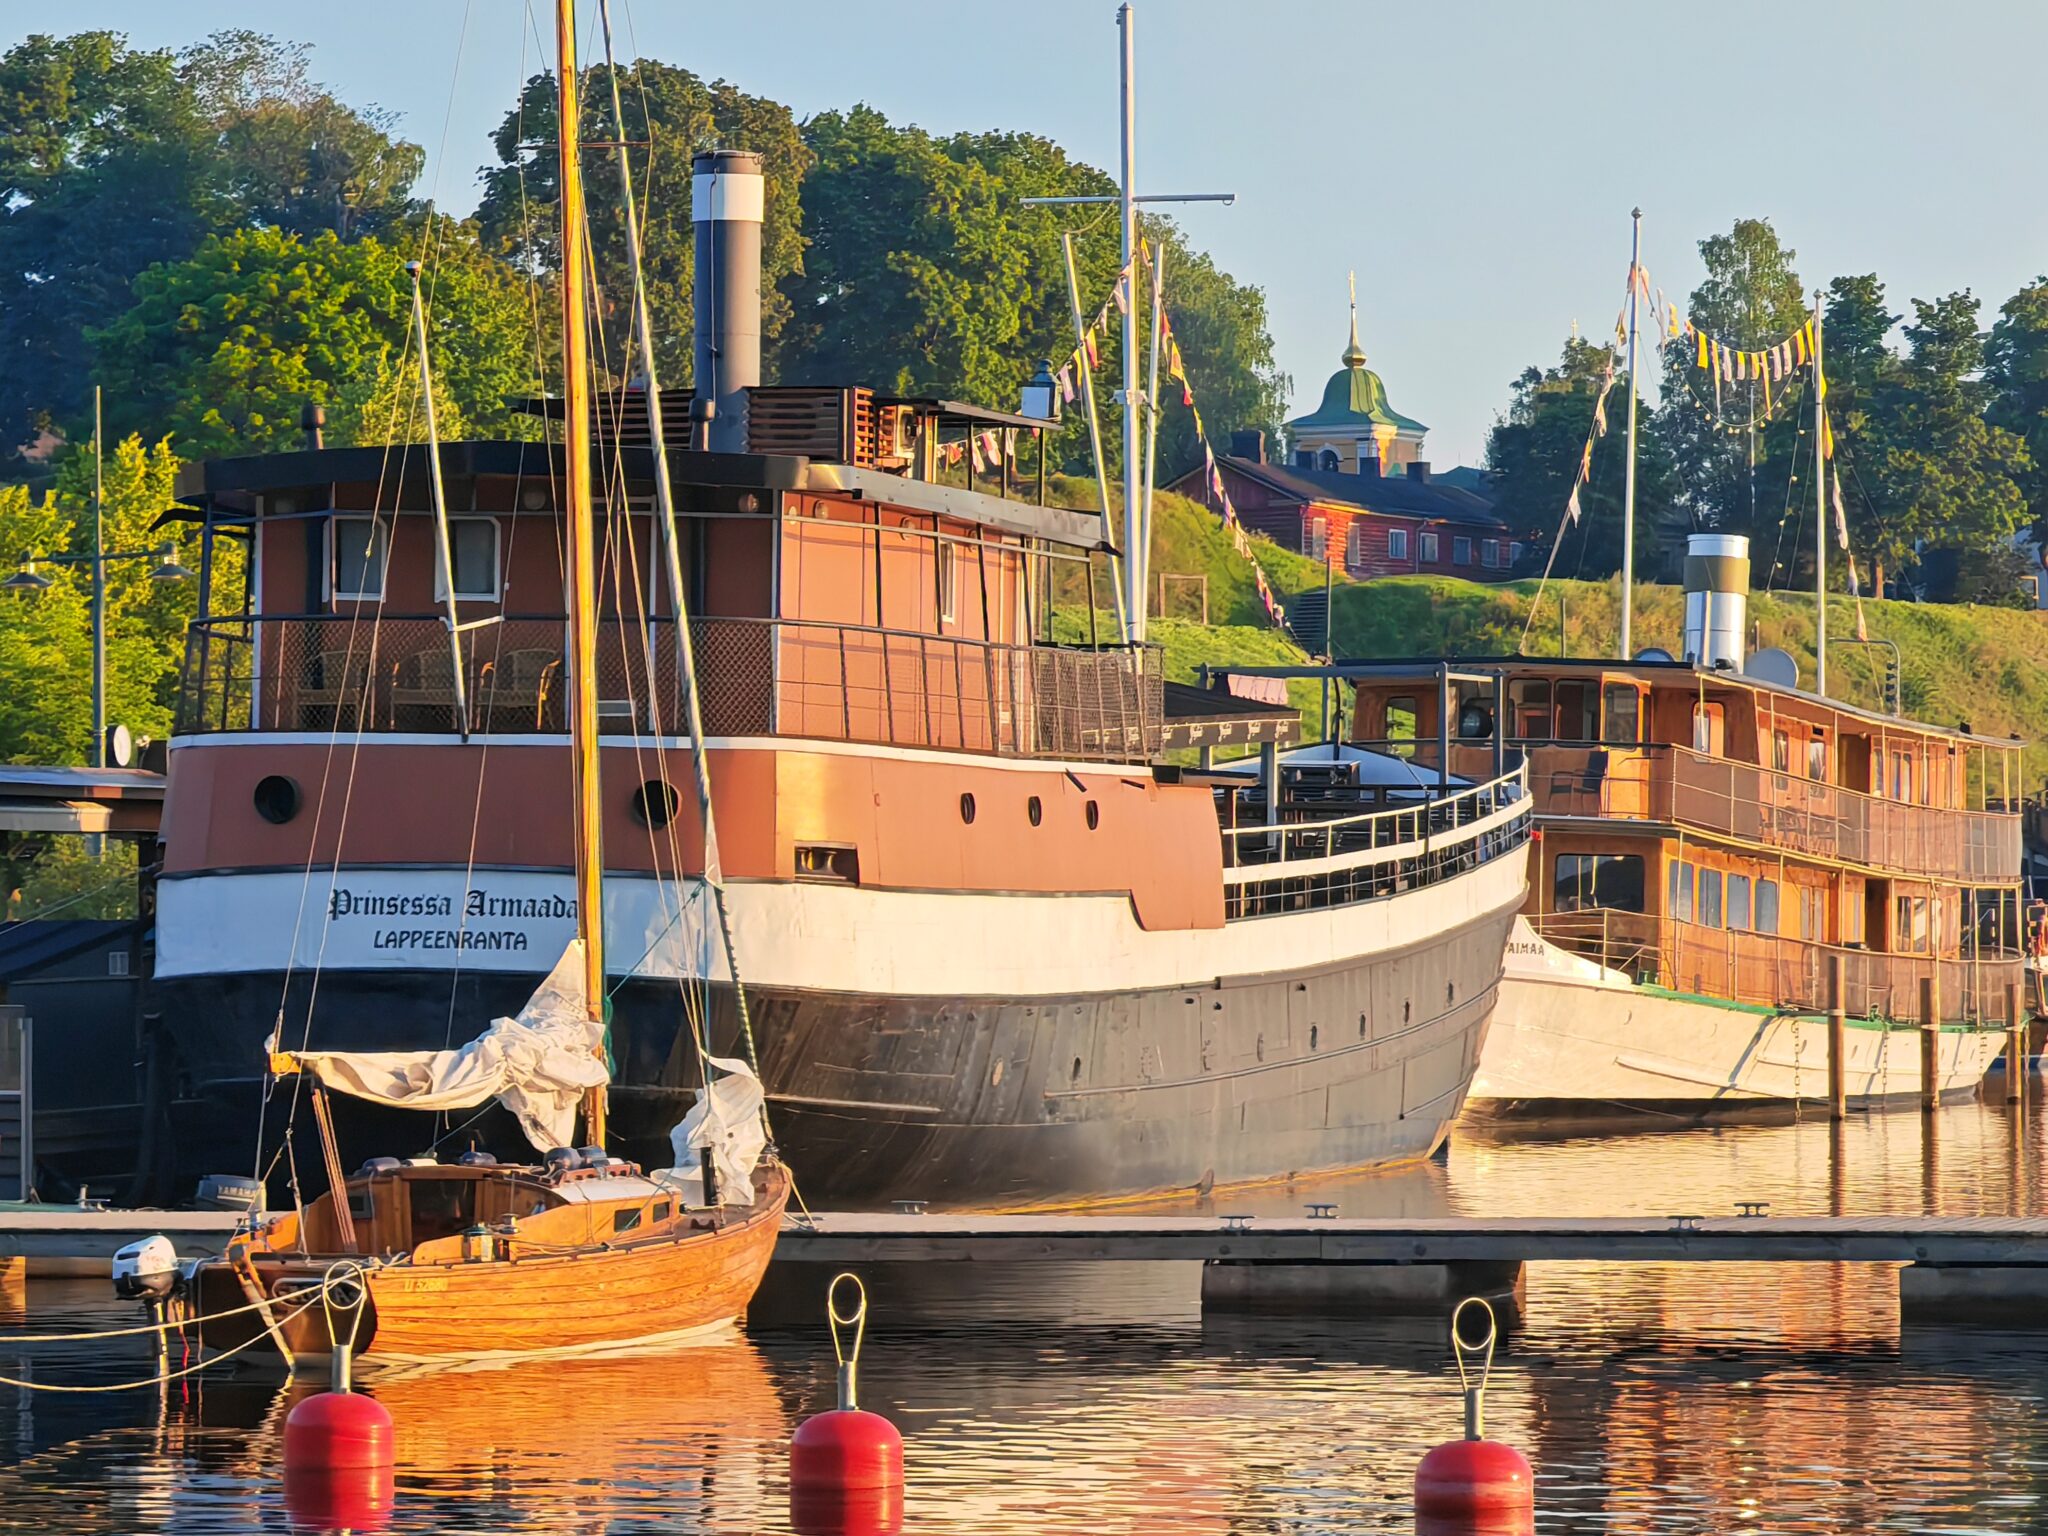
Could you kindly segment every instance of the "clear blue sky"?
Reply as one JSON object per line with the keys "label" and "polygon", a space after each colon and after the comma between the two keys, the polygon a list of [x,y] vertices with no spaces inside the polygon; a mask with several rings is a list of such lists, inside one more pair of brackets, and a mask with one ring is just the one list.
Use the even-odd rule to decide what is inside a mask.
{"label": "clear blue sky", "polygon": [[[1138,0],[1140,189],[1237,191],[1236,206],[1188,209],[1184,224],[1236,276],[1266,289],[1281,365],[1294,376],[1297,407],[1311,405],[1345,341],[1345,272],[1358,270],[1364,345],[1397,408],[1432,425],[1428,454],[1439,466],[1475,459],[1519,369],[1555,357],[1574,318],[1595,334],[1610,323],[1623,291],[1631,205],[1644,208],[1644,259],[1658,285],[1680,294],[1698,279],[1695,241],[1748,214],[1772,218],[1810,287],[1840,272],[1878,271],[1894,303],[1970,286],[1994,310],[2022,283],[2048,269],[2048,208],[2039,156],[2048,7],[2036,1],[1691,4],[1300,0],[1256,7],[1239,0]],[[1043,133],[1105,169],[1117,162],[1116,35],[1113,0],[1045,0],[996,8],[915,0],[616,0],[618,24],[643,52],[810,112],[862,102],[933,130],[1006,129]],[[426,189],[452,210],[472,207],[487,137],[536,55],[518,0],[350,0],[320,7],[253,0],[74,0],[32,18],[25,0],[7,7],[4,42],[29,29],[117,28],[142,46],[177,46],[223,26],[262,29],[311,44],[315,73],[348,101],[388,107],[429,154]]]}

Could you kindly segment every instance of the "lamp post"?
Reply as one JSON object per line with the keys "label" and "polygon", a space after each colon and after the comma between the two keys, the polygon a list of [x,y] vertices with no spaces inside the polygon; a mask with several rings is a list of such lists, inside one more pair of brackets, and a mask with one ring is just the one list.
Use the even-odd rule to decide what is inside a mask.
{"label": "lamp post", "polygon": [[[117,562],[146,559],[157,561],[149,574],[152,581],[169,582],[189,579],[193,573],[178,563],[176,544],[168,542],[147,550],[108,551],[98,548],[96,516],[95,552],[41,556],[50,565],[88,565],[92,572],[90,623],[93,651],[92,686],[93,736],[90,759],[93,767],[105,767],[106,739],[105,566]],[[0,582],[0,590],[29,594],[47,589],[53,583],[36,569],[37,556],[24,554],[15,573]]]}

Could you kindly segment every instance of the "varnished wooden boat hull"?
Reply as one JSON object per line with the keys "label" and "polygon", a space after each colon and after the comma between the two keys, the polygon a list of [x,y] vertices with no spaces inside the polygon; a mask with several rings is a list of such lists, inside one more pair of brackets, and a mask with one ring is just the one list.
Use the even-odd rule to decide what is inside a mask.
{"label": "varnished wooden boat hull", "polygon": [[[633,1243],[474,1262],[395,1265],[373,1269],[368,1274],[369,1302],[353,1349],[369,1362],[530,1355],[598,1349],[686,1335],[724,1326],[743,1315],[772,1254],[790,1188],[786,1171],[773,1166],[756,1174],[756,1205],[743,1212],[728,1212],[721,1226],[662,1234]],[[317,1284],[337,1255],[257,1255],[254,1268],[265,1292],[275,1298],[280,1331],[294,1355],[327,1356],[332,1352],[327,1315],[319,1304],[298,1308],[288,1299],[297,1288]],[[224,1263],[209,1266],[199,1274],[200,1331],[207,1348],[218,1351],[248,1343],[266,1331],[262,1314],[245,1310],[248,1299],[238,1278]]]}

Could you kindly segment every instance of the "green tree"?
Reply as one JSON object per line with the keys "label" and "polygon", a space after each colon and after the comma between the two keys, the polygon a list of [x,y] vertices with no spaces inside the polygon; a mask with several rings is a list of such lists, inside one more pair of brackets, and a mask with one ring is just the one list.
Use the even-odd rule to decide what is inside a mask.
{"label": "green tree", "polygon": [[252,225],[303,232],[377,227],[405,215],[421,152],[391,137],[387,120],[350,109],[306,79],[303,50],[246,33],[223,33],[179,54],[131,49],[118,34],[92,31],[64,39],[35,34],[0,57],[0,442],[10,447],[52,423],[78,432],[88,411],[93,357],[83,337],[110,324],[135,301],[130,285],[144,269],[189,258],[208,235]]}
{"label": "green tree", "polygon": [[[8,680],[0,691],[0,761],[11,763],[78,763],[91,735],[89,619],[85,590],[72,568],[43,564],[38,571],[50,579],[51,587],[38,593],[0,593],[0,676]],[[25,486],[0,486],[0,551],[10,563],[24,556],[45,555],[72,547],[73,523],[54,496],[33,497]]]}
{"label": "green tree", "polygon": [[1987,343],[1985,381],[1993,393],[1987,416],[1991,424],[2016,435],[2028,448],[2029,466],[2018,478],[2027,502],[2027,515],[2038,540],[2048,533],[2048,277],[2039,278],[2019,291],[2002,306],[1999,319],[1992,325]]}
{"label": "green tree", "polygon": [[[1487,465],[1495,476],[1496,512],[1520,535],[1542,546],[1546,559],[1551,539],[1559,538],[1553,571],[1563,577],[1605,577],[1619,570],[1622,558],[1627,446],[1626,425],[1627,374],[1609,346],[1575,337],[1567,341],[1559,365],[1546,369],[1531,366],[1516,379],[1508,412],[1492,427],[1487,446]],[[1645,413],[1639,416],[1635,566],[1638,581],[1653,578],[1661,562],[1661,530],[1670,523],[1677,482],[1669,453]],[[1591,479],[1579,493],[1581,516],[1575,524],[1565,518],[1603,386],[1613,376],[1606,406],[1609,432],[1594,442]]]}
{"label": "green tree", "polygon": [[[1751,535],[1760,556],[1766,535],[1775,532],[1784,509],[1780,488],[1789,482],[1789,460],[1799,433],[1795,412],[1783,409],[1752,435],[1745,427],[1764,418],[1762,387],[1749,382],[1715,384],[1711,376],[1697,368],[1693,337],[1685,336],[1666,343],[1659,427],[1678,464],[1681,503],[1695,525]],[[1716,340],[1741,349],[1760,349],[1776,344],[1804,324],[1809,312],[1794,264],[1797,254],[1783,245],[1768,219],[1740,219],[1725,233],[1698,243],[1707,274],[1691,294],[1688,314],[1694,324]]]}
{"label": "green tree", "polygon": [[1979,301],[1966,290],[1933,301],[1913,300],[1914,318],[1904,329],[1909,351],[1873,404],[1875,454],[1866,447],[1859,479],[1875,508],[1869,554],[1896,566],[1928,550],[1984,554],[2007,542],[2027,518],[2027,501],[2021,482],[2033,467],[2024,438],[1985,419],[1993,387],[1983,376],[1984,340],[1978,328]]}
{"label": "green tree", "polygon": [[1901,365],[1889,345],[1889,335],[1901,316],[1888,310],[1884,286],[1875,274],[1834,278],[1828,286],[1822,335],[1828,392],[1827,411],[1837,444],[1834,471],[1840,476],[1844,510],[1851,533],[1851,550],[1861,569],[1867,561],[1875,592],[1897,566],[1896,543],[1885,528],[1883,509],[1869,500],[1860,477],[1863,464],[1882,456]]}
{"label": "green tree", "polygon": [[[153,421],[166,428],[177,451],[188,458],[257,453],[295,446],[300,408],[309,401],[328,407],[337,442],[381,441],[392,434],[390,409],[365,413],[365,404],[409,399],[410,282],[403,265],[416,243],[408,233],[404,251],[368,237],[346,244],[327,231],[311,239],[263,228],[211,239],[188,261],[153,268],[137,279],[135,307],[94,337],[115,423]],[[474,227],[436,219],[428,245],[429,344],[433,368],[455,409],[479,432],[504,432],[512,425],[507,398],[535,391],[532,304],[519,274],[481,249]],[[401,424],[395,436],[417,435]]]}
{"label": "green tree", "polygon": [[[721,146],[740,146],[762,156],[765,188],[762,264],[764,375],[776,378],[782,333],[791,313],[780,287],[804,262],[803,207],[799,189],[809,156],[789,108],[658,61],[642,60],[621,71],[620,91],[641,222],[643,268],[663,382],[680,387],[692,383],[694,236],[691,213],[692,158],[699,151]],[[551,74],[530,77],[492,138],[499,163],[482,170],[483,196],[476,215],[487,238],[537,273],[559,271],[556,147],[557,87]],[[627,374],[631,276],[611,153],[592,153],[585,162],[585,183],[602,325],[600,362],[618,377]],[[582,132],[589,140],[614,141],[609,75],[601,65],[581,73]]]}

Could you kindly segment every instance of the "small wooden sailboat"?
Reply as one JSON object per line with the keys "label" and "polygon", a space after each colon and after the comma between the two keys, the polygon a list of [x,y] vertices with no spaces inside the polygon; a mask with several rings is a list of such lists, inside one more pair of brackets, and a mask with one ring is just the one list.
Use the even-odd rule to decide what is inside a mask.
{"label": "small wooden sailboat", "polygon": [[[678,1167],[651,1174],[605,1153],[605,996],[596,665],[597,550],[592,518],[586,281],[572,4],[558,0],[565,409],[564,491],[568,510],[570,734],[576,765],[578,935],[526,1008],[458,1050],[398,1053],[279,1051],[272,1040],[271,1072],[306,1074],[327,1168],[328,1193],[239,1234],[222,1257],[193,1265],[188,1282],[203,1343],[218,1350],[253,1344],[266,1333],[286,1360],[335,1348],[329,1305],[342,1275],[363,1297],[352,1348],[372,1361],[537,1354],[648,1342],[724,1326],[744,1312],[770,1257],[792,1182],[767,1147],[761,1085],[748,1063],[701,1054],[705,1080],[696,1105],[673,1134]],[[544,1159],[531,1166],[508,1166],[477,1152],[458,1160],[376,1158],[344,1177],[325,1095],[328,1088],[371,1100],[437,1112],[497,1100],[513,1111]],[[423,314],[414,298],[430,460],[437,462]],[[448,572],[446,522],[435,470],[442,573]],[[579,1101],[589,1146],[571,1149]],[[715,860],[709,803],[702,806],[708,863]],[[448,628],[459,676],[461,628],[450,612]]]}

